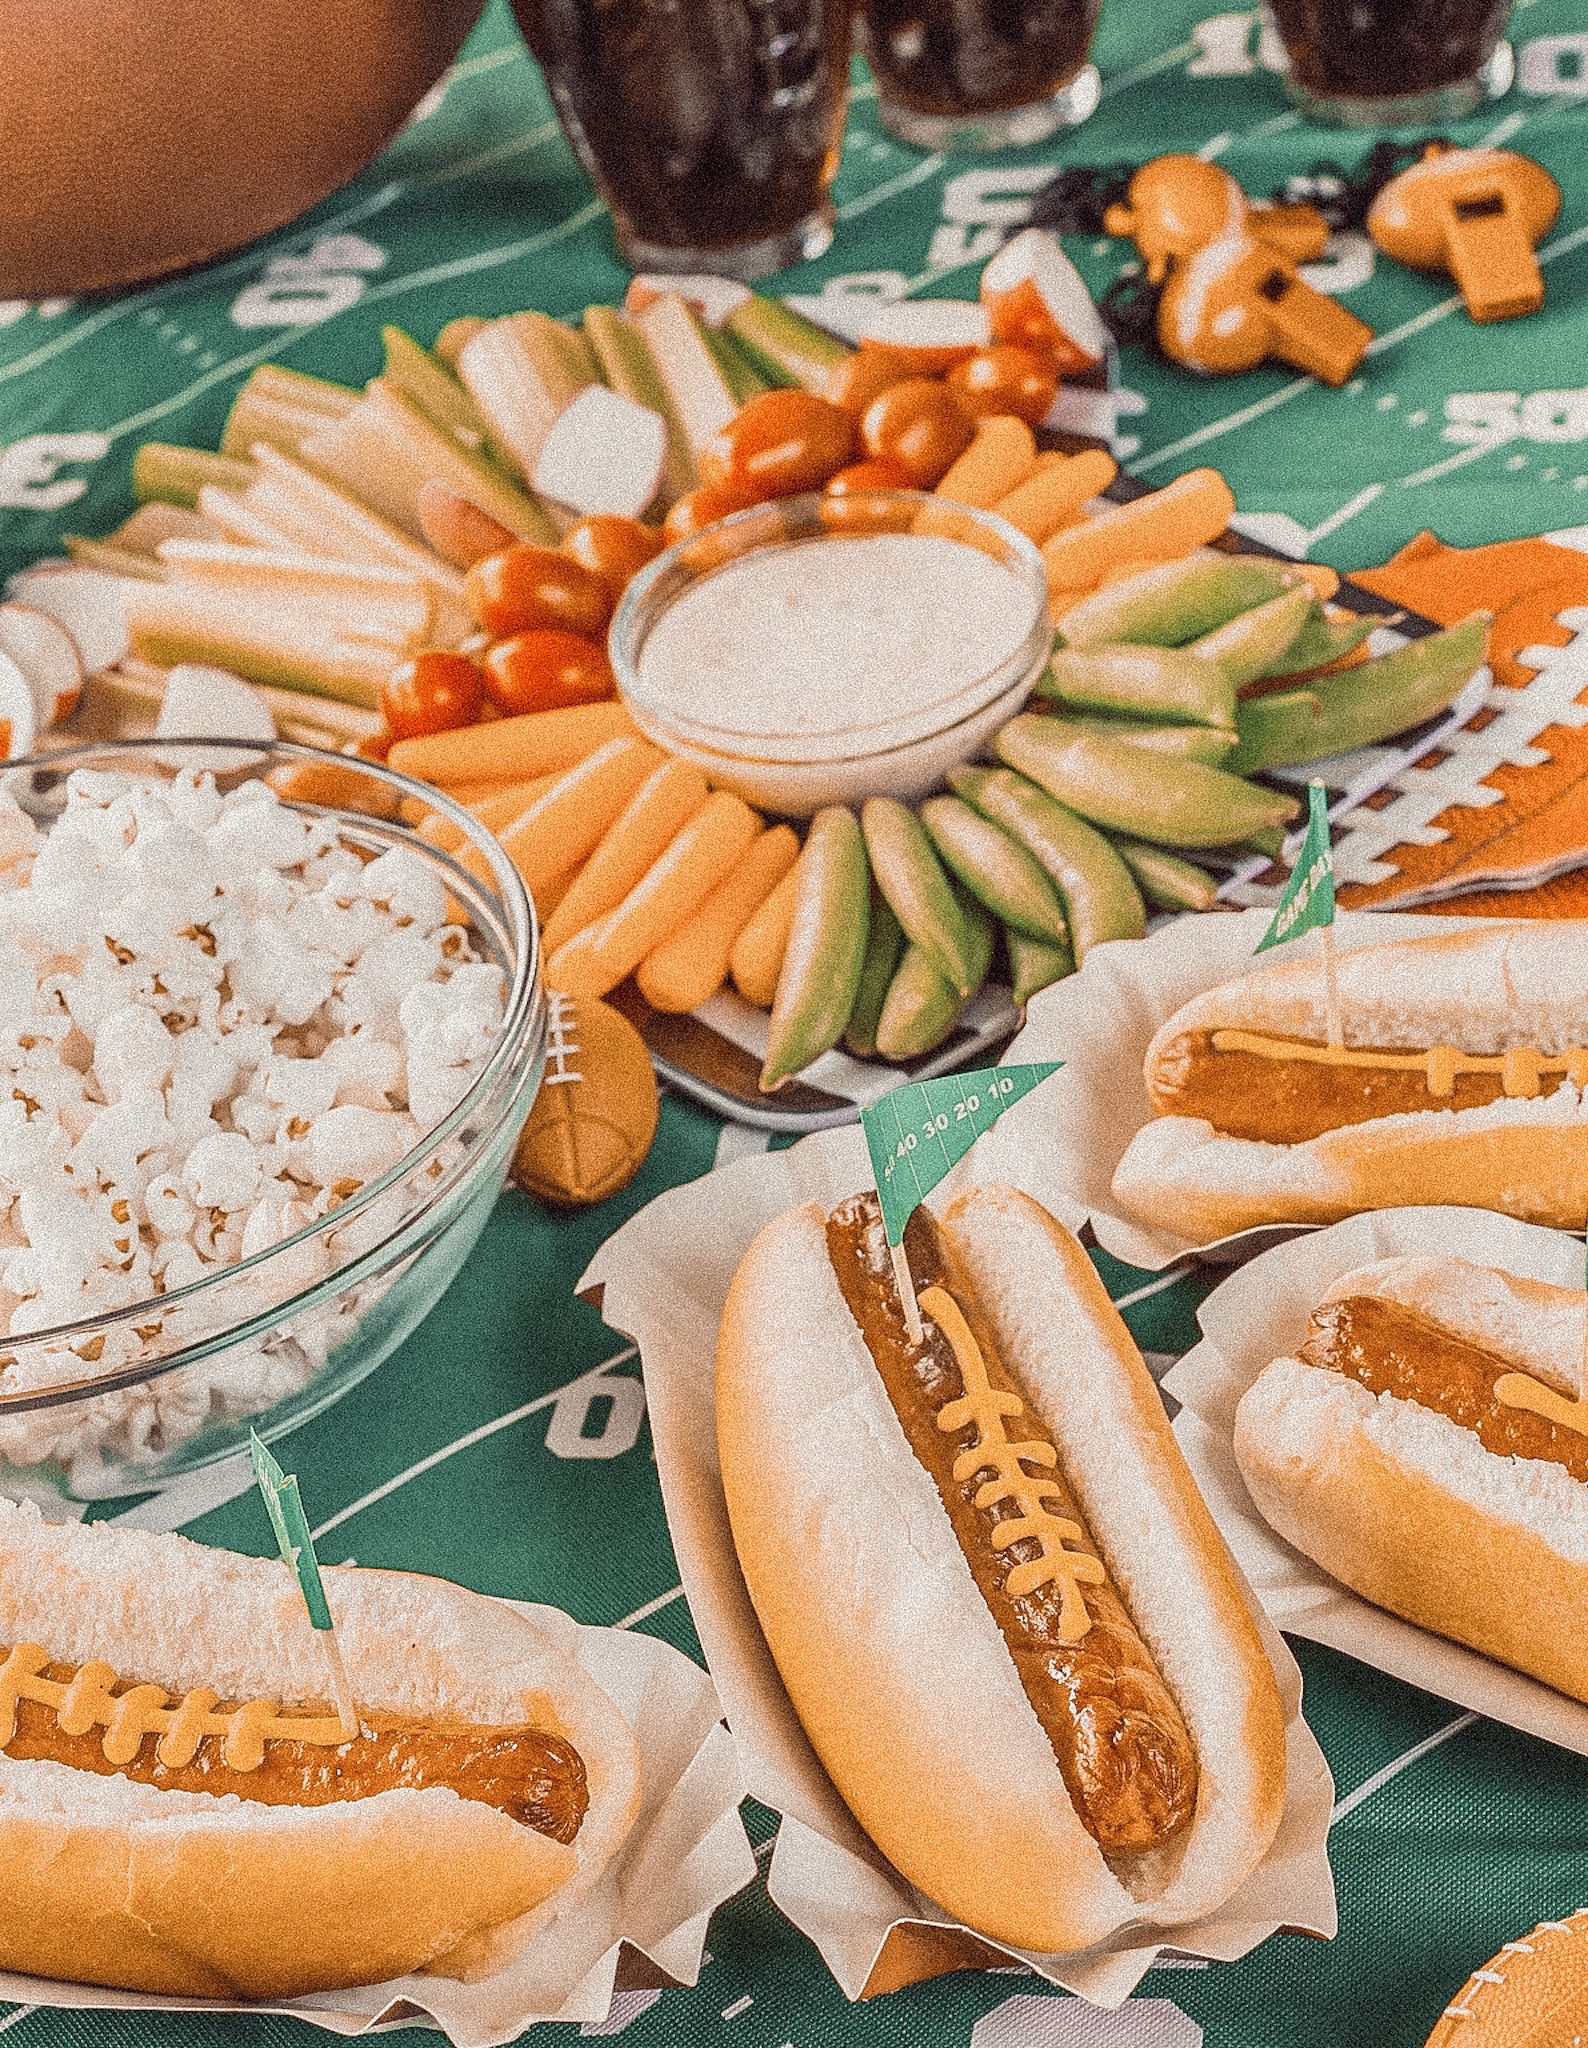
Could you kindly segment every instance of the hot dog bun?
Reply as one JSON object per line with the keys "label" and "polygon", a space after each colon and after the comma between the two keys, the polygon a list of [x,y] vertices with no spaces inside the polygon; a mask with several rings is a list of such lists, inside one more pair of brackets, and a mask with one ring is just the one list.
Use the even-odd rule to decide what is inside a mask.
{"label": "hot dog bun", "polygon": [[[1490,1208],[1536,1223],[1581,1228],[1588,1205],[1588,1117],[1576,1084],[1551,1077],[1552,1093],[1501,1096],[1480,1106],[1456,1107],[1417,1084],[1424,1107],[1347,1124],[1292,1144],[1228,1135],[1198,1116],[1163,1114],[1136,1133],[1112,1180],[1115,1198],[1139,1217],[1201,1243],[1265,1222],[1333,1222],[1360,1211],[1440,1200],[1455,1206]],[[1337,968],[1346,1047],[1423,1053],[1436,1046],[1484,1058],[1521,1048],[1556,1057],[1588,1045],[1588,922],[1531,922],[1464,930],[1342,953]],[[1322,1044],[1327,1037],[1323,971],[1315,953],[1210,990],[1183,1006],[1155,1034],[1144,1060],[1148,1092],[1168,1100],[1206,1033],[1234,1031]],[[1260,1082],[1247,1099],[1262,1101]]]}
{"label": "hot dog bun", "polygon": [[[0,1756],[0,1968],[167,1994],[272,1998],[387,1980],[417,1969],[470,1979],[497,1969],[546,1921],[574,1908],[594,1883],[630,1826],[638,1803],[638,1757],[627,1723],[568,1653],[512,1610],[442,1581],[401,1573],[334,1567],[323,1574],[344,1660],[360,1709],[488,1724],[531,1722],[570,1739],[586,1763],[591,1802],[572,1848],[448,1789],[398,1790],[320,1807],[275,1806],[155,1787],[54,1762]],[[63,1663],[103,1662],[176,1695],[206,1685],[228,1700],[267,1696],[302,1705],[327,1697],[324,1650],[282,1565],[107,1524],[51,1526],[30,1506],[0,1500],[0,1647],[33,1640]]]}
{"label": "hot dog bun", "polygon": [[1238,1888],[1269,1846],[1283,1805],[1284,1733],[1277,1688],[1238,1575],[1180,1457],[1155,1386],[1081,1246],[1035,1203],[1011,1188],[982,1186],[957,1199],[941,1222],[944,1235],[972,1283],[1006,1361],[1047,1426],[1109,1570],[1179,1707],[1196,1747],[1200,1786],[1191,1823],[1163,1849],[1107,1860],[1076,1814],[1045,1735],[927,1471],[914,1455],[835,1277],[819,1206],[791,1210],[761,1232],[739,1266],[724,1311],[718,1353],[718,1428],[725,1493],[745,1579],[791,1699],[821,1759],[861,1824],[912,1885],[975,1931],[1018,1948],[1054,1953],[1089,1946],[1128,1922],[1170,1927],[1205,1915]]}
{"label": "hot dog bun", "polygon": [[[1235,1413],[1234,1452],[1254,1504],[1280,1535],[1361,1596],[1422,1627],[1474,1648],[1577,1698],[1588,1700],[1588,1648],[1580,1623],[1588,1588],[1588,1484],[1539,1457],[1495,1455],[1470,1428],[1418,1402],[1374,1391],[1340,1372],[1288,1355],[1272,1361],[1242,1398]],[[1580,1399],[1585,1307],[1584,1292],[1516,1278],[1459,1259],[1393,1258],[1342,1276],[1324,1302],[1363,1297],[1394,1304],[1572,1400]]]}

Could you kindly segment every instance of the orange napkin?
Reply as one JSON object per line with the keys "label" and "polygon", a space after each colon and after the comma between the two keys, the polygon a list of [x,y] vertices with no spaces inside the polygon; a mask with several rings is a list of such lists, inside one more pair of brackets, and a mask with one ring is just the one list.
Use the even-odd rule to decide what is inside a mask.
{"label": "orange napkin", "polygon": [[[1546,917],[1588,917],[1588,730],[1553,725],[1534,742],[1549,760],[1533,766],[1499,766],[1483,782],[1503,792],[1503,801],[1482,807],[1453,804],[1431,822],[1445,837],[1431,845],[1400,845],[1384,856],[1399,872],[1374,884],[1342,886],[1339,902],[1349,908],[1383,907],[1413,890],[1460,890],[1460,901],[1425,902],[1426,910],[1453,914]],[[1588,555],[1539,537],[1467,549],[1451,547],[1424,531],[1381,568],[1350,572],[1352,581],[1443,624],[1452,624],[1478,606],[1492,611],[1490,665],[1497,686],[1520,689],[1538,673],[1517,660],[1520,649],[1566,645],[1574,634],[1557,616],[1572,607],[1588,605]],[[1467,728],[1475,731],[1497,714],[1485,710]]]}

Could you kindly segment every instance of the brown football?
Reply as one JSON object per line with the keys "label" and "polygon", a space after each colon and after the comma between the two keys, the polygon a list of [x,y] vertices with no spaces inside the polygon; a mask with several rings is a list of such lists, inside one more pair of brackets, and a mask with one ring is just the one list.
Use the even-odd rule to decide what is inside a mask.
{"label": "brown football", "polygon": [[1579,1909],[1563,1920],[1545,1920],[1529,1934],[1505,1944],[1497,1955],[1470,1976],[1446,2008],[1427,2040],[1426,2048],[1540,2048],[1570,2048],[1588,2041],[1588,1909]]}
{"label": "brown football", "polygon": [[0,298],[34,298],[119,285],[199,262],[287,222],[347,181],[389,141],[453,58],[480,7],[480,0],[57,0],[8,0],[0,9],[0,205]]}
{"label": "brown football", "polygon": [[628,1184],[645,1160],[658,1130],[659,1090],[644,1041],[633,1025],[605,1002],[553,992],[548,997],[547,1065],[541,1088],[518,1143],[513,1172],[517,1183],[557,1207],[583,1207],[602,1201]]}

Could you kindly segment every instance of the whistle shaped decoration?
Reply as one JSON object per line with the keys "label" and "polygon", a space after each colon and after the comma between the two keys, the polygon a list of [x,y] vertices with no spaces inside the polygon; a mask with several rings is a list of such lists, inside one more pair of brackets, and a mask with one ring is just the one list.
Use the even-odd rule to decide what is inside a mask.
{"label": "whistle shaped decoration", "polygon": [[1125,203],[1110,205],[1103,219],[1108,234],[1133,240],[1146,266],[1149,283],[1162,285],[1172,263],[1182,262],[1210,243],[1244,233],[1300,263],[1321,255],[1331,230],[1317,210],[1305,205],[1252,205],[1237,180],[1219,165],[1188,154],[1166,154],[1144,164],[1132,178]]}
{"label": "whistle shaped decoration", "polygon": [[1353,374],[1374,331],[1328,295],[1315,291],[1299,277],[1294,262],[1250,233],[1237,233],[1205,245],[1174,268],[1158,306],[1157,331],[1164,352],[1193,371],[1213,375],[1246,371],[1272,356],[1336,387]]}
{"label": "whistle shaped decoration", "polygon": [[1533,247],[1555,222],[1563,199],[1558,184],[1541,166],[1516,152],[1490,148],[1457,148],[1433,142],[1421,160],[1385,184],[1370,208],[1365,223],[1374,242],[1390,257],[1415,269],[1446,270],[1454,277],[1472,320],[1484,323],[1536,312],[1543,304],[1545,287]]}

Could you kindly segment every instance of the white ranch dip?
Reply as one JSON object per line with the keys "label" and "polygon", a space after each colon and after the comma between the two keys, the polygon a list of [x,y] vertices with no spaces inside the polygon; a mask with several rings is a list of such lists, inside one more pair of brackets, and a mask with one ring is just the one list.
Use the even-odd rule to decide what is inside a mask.
{"label": "white ranch dip", "polygon": [[637,664],[641,689],[659,710],[723,732],[757,738],[828,735],[874,726],[952,699],[1015,654],[1032,627],[1033,599],[1030,590],[996,560],[963,542],[926,535],[882,534],[863,537],[834,537],[760,549],[726,565],[683,593],[660,618],[643,643]]}

